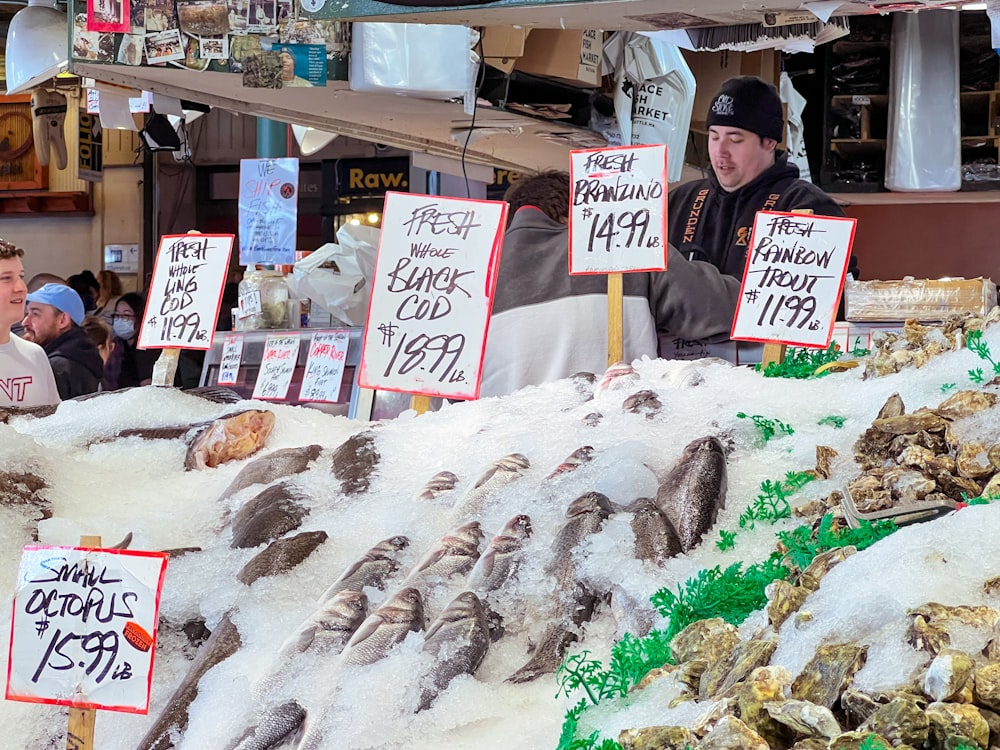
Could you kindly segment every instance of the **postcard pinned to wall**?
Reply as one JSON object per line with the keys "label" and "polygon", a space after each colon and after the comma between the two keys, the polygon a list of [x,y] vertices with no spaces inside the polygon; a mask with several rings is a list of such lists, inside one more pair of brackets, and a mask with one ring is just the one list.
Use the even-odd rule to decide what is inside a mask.
{"label": "postcard pinned to wall", "polygon": [[152,64],[174,60],[183,59],[184,51],[179,29],[171,29],[170,30],[147,34],[145,41],[145,49],[148,62]]}
{"label": "postcard pinned to wall", "polygon": [[178,0],[177,7],[180,28],[183,33],[201,36],[218,36],[228,33],[230,29],[229,12],[226,0]]}

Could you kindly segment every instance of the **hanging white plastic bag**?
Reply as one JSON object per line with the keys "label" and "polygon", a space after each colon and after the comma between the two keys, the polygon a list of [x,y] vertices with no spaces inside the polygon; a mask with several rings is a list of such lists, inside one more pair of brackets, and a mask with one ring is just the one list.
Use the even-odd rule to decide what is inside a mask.
{"label": "hanging white plastic bag", "polygon": [[615,70],[615,109],[621,132],[621,143],[629,145],[666,144],[668,153],[668,181],[680,181],[696,89],[695,78],[677,46],[633,32],[616,32],[604,46],[606,69]]}
{"label": "hanging white plastic bag", "polygon": [[787,125],[786,146],[789,160],[799,167],[801,178],[808,181],[812,180],[806,149],[802,113],[807,101],[794,87],[791,79],[787,72],[782,71],[780,77],[780,84],[779,89],[781,101],[787,105]]}
{"label": "hanging white plastic bag", "polygon": [[[335,317],[351,326],[360,326],[364,324],[370,300],[370,279],[373,274],[379,234],[379,230],[370,227],[347,225],[338,230],[337,237],[340,243],[327,243],[296,263],[289,284],[299,299],[309,298],[320,305]],[[339,270],[321,267],[330,261],[334,262]]]}

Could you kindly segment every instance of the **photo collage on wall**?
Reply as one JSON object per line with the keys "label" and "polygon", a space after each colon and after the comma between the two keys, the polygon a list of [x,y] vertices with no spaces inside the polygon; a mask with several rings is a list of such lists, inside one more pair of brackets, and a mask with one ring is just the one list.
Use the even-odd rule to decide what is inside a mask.
{"label": "photo collage on wall", "polygon": [[74,60],[135,66],[175,66],[197,71],[240,73],[244,86],[274,88],[326,86],[328,80],[347,80],[350,43],[350,23],[333,20],[301,18],[300,0],[87,0],[87,12],[77,14],[74,20],[73,55]]}

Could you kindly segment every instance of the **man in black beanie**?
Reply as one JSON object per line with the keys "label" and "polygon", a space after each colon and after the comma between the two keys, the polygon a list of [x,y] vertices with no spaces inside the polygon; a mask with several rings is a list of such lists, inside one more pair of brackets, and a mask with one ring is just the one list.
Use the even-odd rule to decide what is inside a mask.
{"label": "man in black beanie", "polygon": [[[712,100],[706,120],[712,173],[707,178],[686,183],[670,190],[668,204],[669,242],[690,260],[710,262],[724,274],[742,279],[750,235],[756,212],[762,210],[784,211],[807,210],[819,215],[844,216],[840,207],[819,188],[799,177],[799,170],[777,146],[782,138],[784,126],[783,108],[776,87],[757,77],[741,76],[726,81]],[[852,255],[849,270],[857,279],[857,261]]]}

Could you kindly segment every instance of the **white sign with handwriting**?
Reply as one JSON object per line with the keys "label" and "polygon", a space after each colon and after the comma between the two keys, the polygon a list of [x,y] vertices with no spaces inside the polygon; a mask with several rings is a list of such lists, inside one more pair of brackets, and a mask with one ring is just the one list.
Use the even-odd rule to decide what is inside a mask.
{"label": "white sign with handwriting", "polygon": [[225,337],[221,359],[217,385],[231,385],[236,384],[242,357],[244,342],[243,336],[238,334],[232,334]]}
{"label": "white sign with handwriting", "polygon": [[849,262],[856,224],[856,219],[795,213],[759,211],[756,215],[751,236],[744,275],[731,334],[732,339],[783,343],[796,346],[824,348],[829,344],[836,312]]}
{"label": "white sign with handwriting", "polygon": [[275,334],[267,336],[258,374],[253,393],[251,398],[265,400],[282,400],[286,397],[297,362],[300,340],[300,334]]}
{"label": "white sign with handwriting", "polygon": [[348,350],[350,331],[344,330],[317,332],[313,334],[299,396],[299,401],[325,402],[334,403],[338,402]]}
{"label": "white sign with handwriting", "polygon": [[164,553],[72,547],[30,546],[23,548],[16,589],[8,661],[6,699],[147,714],[156,640],[159,600],[168,556]]}
{"label": "white sign with handwriting", "polygon": [[234,239],[232,235],[185,234],[162,236],[158,250],[138,342],[138,348],[169,348],[210,349],[213,339]]}
{"label": "white sign with handwriting", "polygon": [[384,201],[383,220],[364,341],[359,383],[363,387],[462,399],[478,398],[484,349],[508,204],[503,202],[472,200],[405,193],[388,192]]}
{"label": "white sign with handwriting", "polygon": [[579,274],[666,270],[667,259],[667,150],[664,144],[571,151],[571,187],[569,225],[570,242],[569,274]]}

